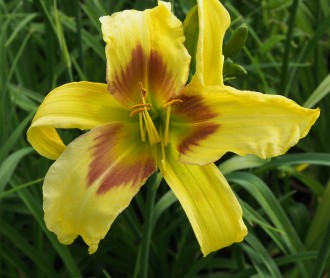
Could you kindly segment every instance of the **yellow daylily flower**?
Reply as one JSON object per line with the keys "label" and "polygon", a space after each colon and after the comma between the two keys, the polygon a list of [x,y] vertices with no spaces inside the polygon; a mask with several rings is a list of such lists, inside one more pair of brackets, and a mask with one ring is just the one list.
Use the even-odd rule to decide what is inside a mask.
{"label": "yellow daylily flower", "polygon": [[[89,247],[89,253],[96,252],[100,240],[104,238],[118,214],[129,205],[131,200],[152,173],[159,168],[168,184],[179,200],[188,217],[204,255],[236,242],[242,241],[247,232],[242,217],[242,209],[224,177],[213,163],[228,151],[241,155],[252,154],[265,158],[281,155],[305,136],[318,117],[319,110],[306,109],[284,97],[248,91],[240,91],[224,85],[222,76],[223,60],[221,50],[224,34],[230,23],[229,14],[217,0],[198,0],[199,32],[196,55],[196,71],[190,84],[186,85],[189,71],[190,56],[183,45],[185,39],[181,22],[171,13],[169,3],[160,2],[157,7],[143,11],[127,10],[101,18],[103,37],[106,44],[107,72],[107,84],[87,82],[70,83],[56,88],[48,94],[39,108],[27,133],[29,142],[43,156],[56,160],[45,177],[43,188],[45,220],[48,229],[56,234],[62,244],[71,244],[79,234]],[[89,131],[65,146],[55,128],[77,128]]]}

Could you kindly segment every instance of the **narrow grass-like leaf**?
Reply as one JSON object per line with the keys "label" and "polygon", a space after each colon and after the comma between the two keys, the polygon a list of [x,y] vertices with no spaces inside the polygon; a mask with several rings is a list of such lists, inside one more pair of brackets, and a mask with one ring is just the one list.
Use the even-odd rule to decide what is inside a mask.
{"label": "narrow grass-like leaf", "polygon": [[34,150],[30,147],[26,147],[16,151],[9,156],[4,160],[0,166],[0,193],[3,192],[15,169],[20,160],[26,155],[32,152]]}
{"label": "narrow grass-like leaf", "polygon": [[316,259],[312,273],[311,277],[313,277],[317,278],[321,277],[326,263],[329,258],[330,252],[330,221],[328,221],[327,227],[324,235],[322,243],[320,248],[319,253]]}
{"label": "narrow grass-like leaf", "polygon": [[[81,277],[79,269],[72,257],[67,247],[59,243],[56,237],[47,230],[44,223],[43,216],[42,206],[40,201],[34,197],[28,192],[26,188],[21,188],[23,189],[17,190],[17,193],[26,206],[32,214],[47,237],[62,260],[68,271],[72,277]],[[14,188],[18,185],[13,183],[11,184]]]}
{"label": "narrow grass-like leaf", "polygon": [[3,192],[0,192],[0,199],[1,199],[10,195],[14,193],[23,188],[29,187],[29,186],[37,184],[43,181],[43,178],[40,178],[33,181],[22,184],[10,189]]}
{"label": "narrow grass-like leaf", "polygon": [[60,55],[64,58],[65,64],[67,68],[69,79],[69,81],[73,81],[73,80],[70,55],[68,49],[66,41],[62,27],[61,23],[60,14],[57,8],[56,1],[57,0],[54,0],[54,10],[55,24],[55,28],[59,43],[62,55]]}
{"label": "narrow grass-like leaf", "polygon": [[259,50],[262,54],[267,54],[267,52],[271,51],[273,48],[277,47],[279,42],[283,41],[285,38],[285,36],[281,34],[277,34],[279,35],[275,35],[267,39],[261,46]]}
{"label": "narrow grass-like leaf", "polygon": [[33,101],[39,104],[41,103],[44,97],[42,94],[24,87],[20,84],[19,85],[11,83],[9,85],[10,92],[11,91],[13,96],[15,97],[16,96],[19,94],[23,95],[25,98]]}
{"label": "narrow grass-like leaf", "polygon": [[269,277],[278,278],[282,277],[282,276],[277,266],[277,265],[259,240],[251,233],[250,233],[245,237],[245,241],[251,246],[248,246],[243,244],[242,246],[249,254],[253,264],[254,264],[258,272],[261,277]]}
{"label": "narrow grass-like leaf", "polygon": [[294,263],[298,261],[310,261],[316,259],[318,252],[314,251],[308,251],[304,252],[300,252],[296,254],[292,254],[283,256],[284,257],[275,258],[276,264],[279,266],[281,266]]}
{"label": "narrow grass-like leaf", "polygon": [[302,153],[300,154],[288,154],[275,158],[274,158],[267,163],[256,170],[256,172],[263,172],[263,171],[278,167],[282,165],[290,165],[305,164],[303,163],[315,165],[330,166],[330,154],[324,153]]}
{"label": "narrow grass-like leaf", "polygon": [[283,63],[281,71],[281,76],[280,83],[279,87],[281,92],[284,92],[286,88],[287,84],[287,80],[288,64],[290,59],[291,43],[293,35],[293,33],[294,25],[298,8],[300,0],[293,0],[292,5],[290,11],[290,18],[285,45],[285,50],[283,59]]}
{"label": "narrow grass-like leaf", "polygon": [[32,33],[28,32],[23,41],[20,47],[17,52],[13,62],[12,62],[10,70],[8,74],[8,76],[6,80],[5,86],[5,90],[7,90],[9,83],[14,72],[17,67],[18,62],[24,50],[31,35],[31,34]]}
{"label": "narrow grass-like leaf", "polygon": [[154,211],[152,221],[152,226],[153,228],[159,218],[165,210],[177,201],[178,201],[176,197],[172,191],[170,190],[166,192],[156,204],[154,208]]}
{"label": "narrow grass-like leaf", "polygon": [[312,191],[315,196],[321,197],[324,192],[324,186],[323,186],[314,178],[311,175],[297,172],[296,172],[292,174],[292,175],[304,184],[308,188]]}
{"label": "narrow grass-like leaf", "polygon": [[0,258],[2,257],[3,258],[3,262],[5,262],[4,266],[7,268],[13,267],[13,270],[9,273],[4,273],[0,266],[0,277],[17,277],[19,272],[27,274],[31,273],[31,275],[33,274],[29,271],[31,271],[26,264],[26,261],[25,261],[17,256],[17,250],[6,246],[4,244],[0,244]]}
{"label": "narrow grass-like leaf", "polygon": [[330,223],[330,213],[329,215],[330,207],[330,183],[329,181],[326,187],[319,203],[311,224],[308,231],[305,241],[306,248],[309,250],[313,250],[317,249],[321,247],[321,242],[324,234],[327,227],[327,224]]}
{"label": "narrow grass-like leaf", "polygon": [[0,227],[1,225],[0,233],[16,245],[16,247],[20,249],[23,253],[33,261],[35,265],[39,267],[43,272],[45,276],[50,277],[54,277],[56,274],[43,255],[31,245],[30,245],[22,235],[16,231],[8,224],[4,221],[0,219]]}
{"label": "narrow grass-like leaf", "polygon": [[288,248],[286,245],[282,236],[282,231],[279,229],[274,227],[262,216],[260,211],[256,210],[247,204],[247,203],[240,199],[240,203],[242,206],[244,213],[244,219],[254,225],[256,224],[268,234],[276,244],[284,253],[288,253]]}
{"label": "narrow grass-like leaf", "polygon": [[10,137],[5,141],[1,147],[0,152],[0,161],[1,163],[12,149],[13,147],[17,142],[20,137],[22,137],[22,134],[25,129],[26,126],[30,121],[33,115],[33,113],[30,113],[16,128],[12,133]]}
{"label": "narrow grass-like leaf", "polygon": [[185,274],[184,278],[196,277],[199,271],[208,264],[209,261],[212,260],[213,256],[213,254],[211,254],[206,257],[204,257],[201,259],[195,264],[190,268],[189,272]]}
{"label": "narrow grass-like leaf", "polygon": [[[100,32],[98,36],[94,36],[85,30],[82,30],[82,39],[85,44],[92,49],[100,58],[104,59],[105,56],[104,51],[104,46],[102,42],[101,35],[101,30],[99,25],[99,30]],[[71,20],[68,19],[65,15],[61,14],[61,20],[62,24],[70,30],[73,31],[76,29],[75,23]]]}
{"label": "narrow grass-like leaf", "polygon": [[311,95],[306,101],[303,105],[305,107],[310,108],[314,106],[321,100],[329,94],[330,90],[330,73],[319,85]]}
{"label": "narrow grass-like leaf", "polygon": [[265,164],[266,160],[261,159],[256,156],[252,155],[248,155],[246,156],[234,156],[231,158],[222,163],[218,166],[221,172],[225,175],[235,171],[246,169],[259,167]]}
{"label": "narrow grass-like leaf", "polygon": [[10,46],[10,45],[16,38],[16,37],[20,31],[24,28],[33,20],[37,17],[37,13],[31,13],[23,16],[21,21],[17,24],[14,30],[11,34],[7,41],[6,40],[5,46],[6,48]]}
{"label": "narrow grass-like leaf", "polygon": [[[227,177],[231,182],[235,182],[241,186],[251,194],[264,210],[276,227],[282,231],[282,235],[288,249],[291,253],[295,253],[305,251],[305,248],[300,239],[280,204],[270,190],[263,181],[256,176],[252,174],[240,172],[236,172],[228,175]],[[300,270],[302,277],[307,277],[308,269],[310,268],[310,264],[304,264],[297,262],[298,266]]]}
{"label": "narrow grass-like leaf", "polygon": [[[300,53],[300,54],[297,61],[296,62],[300,63],[304,62],[311,53],[312,50],[315,49],[315,45],[319,43],[320,38],[328,31],[330,23],[330,13],[328,13],[328,14],[320,24],[319,24],[317,29],[313,35],[313,36],[308,42]],[[296,78],[297,72],[299,68],[294,68],[290,74],[290,78],[286,87],[285,96],[288,96],[290,89],[295,78]]]}

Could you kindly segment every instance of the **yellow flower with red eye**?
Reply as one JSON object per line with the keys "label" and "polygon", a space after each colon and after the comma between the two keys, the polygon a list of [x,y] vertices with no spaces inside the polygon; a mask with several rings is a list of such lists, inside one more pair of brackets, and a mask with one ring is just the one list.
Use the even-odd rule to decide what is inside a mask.
{"label": "yellow flower with red eye", "polygon": [[[168,184],[179,200],[188,217],[204,255],[236,242],[242,241],[247,232],[242,217],[242,209],[224,177],[213,163],[228,151],[241,155],[252,154],[265,158],[281,155],[305,136],[318,117],[319,110],[305,109],[285,97],[238,90],[223,84],[222,73],[223,66],[222,45],[224,34],[230,23],[228,12],[217,0],[198,0],[199,30],[196,57],[196,70],[191,82],[187,85],[190,57],[183,43],[185,38],[181,22],[172,14],[168,3],[160,2],[157,7],[143,11],[128,10],[101,18],[103,37],[106,44],[107,72],[107,84],[87,82],[70,83],[56,88],[48,94],[39,108],[28,131],[28,140],[40,154],[56,160],[46,175],[43,188],[45,220],[48,229],[54,232],[62,244],[71,244],[79,234],[89,246],[90,254],[96,251],[100,240],[104,238],[118,214],[129,205],[131,200],[152,173],[159,168]],[[55,128],[77,128],[89,131],[65,146]]]}

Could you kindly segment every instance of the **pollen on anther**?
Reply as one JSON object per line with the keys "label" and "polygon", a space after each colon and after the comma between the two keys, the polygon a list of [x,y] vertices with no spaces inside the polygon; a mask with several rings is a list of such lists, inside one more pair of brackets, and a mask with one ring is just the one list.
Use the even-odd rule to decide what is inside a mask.
{"label": "pollen on anther", "polygon": [[145,107],[143,108],[139,108],[133,111],[129,114],[130,116],[131,117],[132,117],[137,114],[143,112],[147,110],[151,110],[150,109],[149,107]]}
{"label": "pollen on anther", "polygon": [[143,86],[142,82],[140,82],[138,83],[139,87],[142,97],[143,101],[147,100],[146,99],[147,93],[147,91]]}
{"label": "pollen on anther", "polygon": [[140,103],[142,104],[137,104],[129,108],[132,109],[130,110],[138,108],[142,108],[146,107],[147,108],[153,106],[149,103]]}
{"label": "pollen on anther", "polygon": [[172,105],[174,105],[184,102],[182,100],[178,99],[174,99],[168,102],[163,105],[163,108],[166,108]]}

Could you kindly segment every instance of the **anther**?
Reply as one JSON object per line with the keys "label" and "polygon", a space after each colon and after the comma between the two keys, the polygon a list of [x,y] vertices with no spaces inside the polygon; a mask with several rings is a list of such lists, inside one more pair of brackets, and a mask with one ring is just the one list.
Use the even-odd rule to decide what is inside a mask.
{"label": "anther", "polygon": [[129,114],[130,116],[131,117],[132,117],[137,114],[143,112],[147,110],[150,110],[150,108],[146,107],[142,108],[140,108],[133,111]]}
{"label": "anther", "polygon": [[178,99],[174,99],[168,102],[163,105],[163,108],[166,108],[172,105],[174,105],[184,102],[182,100]]}
{"label": "anther", "polygon": [[139,87],[142,97],[143,102],[144,104],[147,96],[147,92],[145,88],[143,86],[142,82],[140,82],[138,83]]}
{"label": "anther", "polygon": [[153,106],[149,103],[140,103],[142,104],[137,104],[131,107],[130,106],[130,110],[138,108],[142,108],[146,107],[147,108]]}

